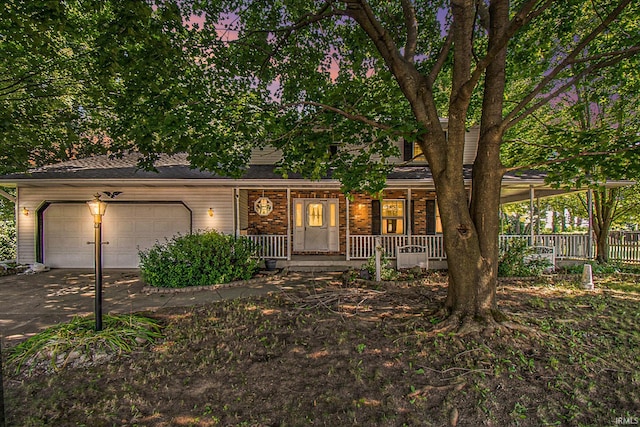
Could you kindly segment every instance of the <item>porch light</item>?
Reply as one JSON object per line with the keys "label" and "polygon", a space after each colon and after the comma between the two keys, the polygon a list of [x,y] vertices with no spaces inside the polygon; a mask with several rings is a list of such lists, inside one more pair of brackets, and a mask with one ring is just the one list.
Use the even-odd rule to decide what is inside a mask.
{"label": "porch light", "polygon": [[29,214],[29,210],[25,207],[23,207],[22,212],[24,216],[28,216]]}
{"label": "porch light", "polygon": [[100,200],[100,195],[96,193],[94,200],[86,202],[94,219],[94,227],[95,237],[94,241],[95,249],[95,256],[94,260],[95,268],[95,327],[96,331],[102,331],[102,217],[105,213],[107,205],[104,201]]}
{"label": "porch light", "polygon": [[214,212],[213,208],[209,208],[208,210],[208,214],[211,218],[212,217],[214,216]]}

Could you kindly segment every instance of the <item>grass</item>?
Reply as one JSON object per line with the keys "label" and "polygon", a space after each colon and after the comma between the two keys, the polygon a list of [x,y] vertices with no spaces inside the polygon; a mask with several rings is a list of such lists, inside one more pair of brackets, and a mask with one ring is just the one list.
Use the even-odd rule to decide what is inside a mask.
{"label": "grass", "polygon": [[373,288],[344,286],[338,281],[314,282],[305,288],[284,291],[266,297],[228,301],[202,306],[166,309],[152,315],[162,326],[163,337],[149,345],[118,353],[109,361],[78,367],[68,365],[55,371],[36,371],[29,378],[7,371],[7,411],[10,425],[124,425],[171,426],[273,425],[284,426],[315,425],[537,426],[544,425],[594,426],[614,425],[617,419],[640,418],[640,286],[631,278],[597,276],[595,292],[582,290],[577,282],[502,285],[498,289],[500,306],[515,327],[502,329],[490,336],[437,333],[439,305],[447,293],[441,282],[426,285],[406,283]]}
{"label": "grass", "polygon": [[16,373],[31,374],[35,369],[43,368],[56,371],[65,367],[70,363],[76,366],[97,362],[101,359],[110,358],[115,355],[121,355],[130,353],[142,344],[148,344],[161,337],[160,328],[157,322],[149,318],[137,315],[125,315],[121,316],[103,315],[103,331],[95,332],[95,317],[76,317],[67,323],[63,323],[47,329],[12,348],[7,359],[8,364]]}

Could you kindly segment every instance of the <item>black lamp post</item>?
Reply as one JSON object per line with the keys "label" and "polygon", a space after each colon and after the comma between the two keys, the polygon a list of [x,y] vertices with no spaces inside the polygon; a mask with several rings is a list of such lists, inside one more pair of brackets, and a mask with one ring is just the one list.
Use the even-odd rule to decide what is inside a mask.
{"label": "black lamp post", "polygon": [[104,201],[100,200],[100,195],[96,193],[94,200],[86,202],[94,219],[94,225],[95,237],[94,241],[95,245],[95,327],[96,331],[102,331],[102,218],[105,213],[107,205]]}

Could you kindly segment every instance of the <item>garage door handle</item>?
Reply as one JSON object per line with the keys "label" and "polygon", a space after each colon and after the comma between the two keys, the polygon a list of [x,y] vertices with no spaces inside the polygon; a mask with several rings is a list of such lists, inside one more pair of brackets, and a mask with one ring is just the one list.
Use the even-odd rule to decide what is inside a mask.
{"label": "garage door handle", "polygon": [[[90,244],[95,244],[95,241],[88,241],[85,243]],[[109,243],[107,240],[106,242],[102,242],[102,245],[108,245]]]}

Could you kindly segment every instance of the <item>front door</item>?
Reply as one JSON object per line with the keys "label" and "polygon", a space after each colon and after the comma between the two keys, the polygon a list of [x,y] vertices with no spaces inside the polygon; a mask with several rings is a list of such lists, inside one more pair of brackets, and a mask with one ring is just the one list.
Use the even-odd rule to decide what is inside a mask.
{"label": "front door", "polygon": [[338,230],[338,199],[294,199],[294,251],[324,252],[339,251]]}

